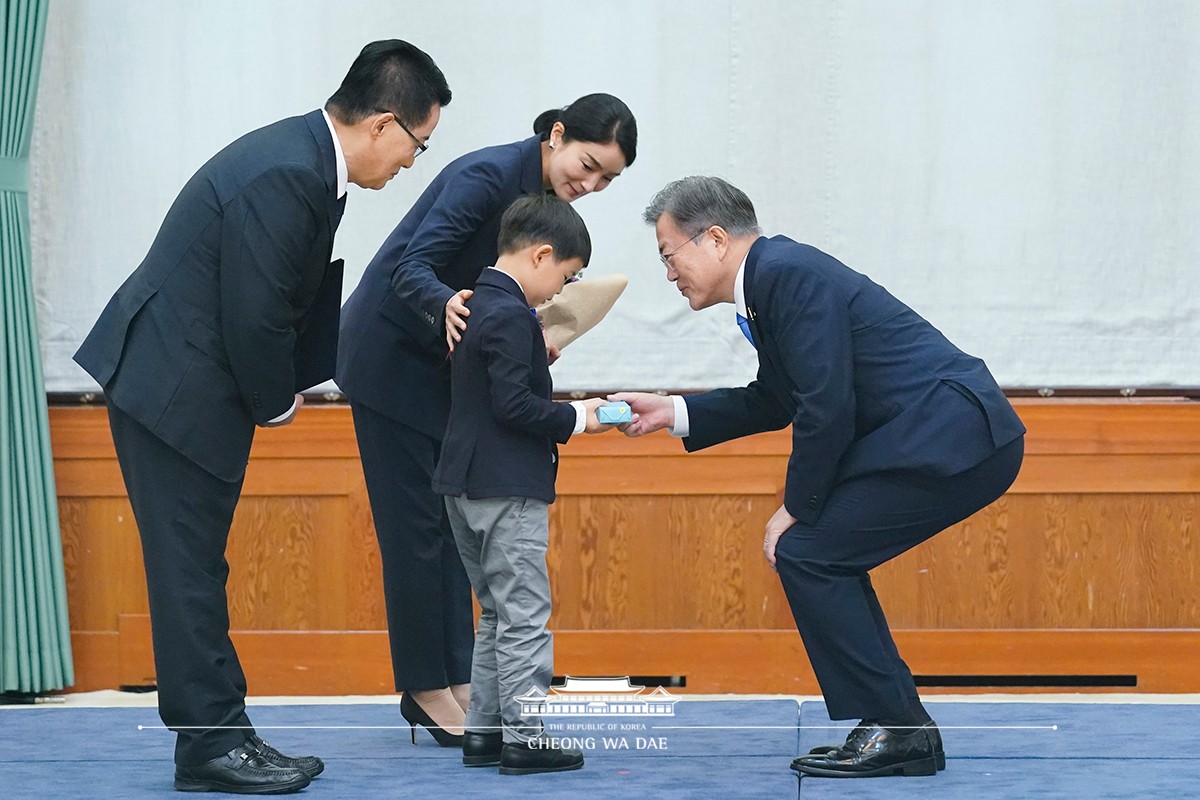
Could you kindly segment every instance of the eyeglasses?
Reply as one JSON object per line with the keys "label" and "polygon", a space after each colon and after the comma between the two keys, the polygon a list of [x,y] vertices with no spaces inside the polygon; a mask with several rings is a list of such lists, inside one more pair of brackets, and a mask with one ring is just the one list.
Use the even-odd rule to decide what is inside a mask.
{"label": "eyeglasses", "polygon": [[415,144],[417,148],[413,155],[414,160],[422,154],[428,149],[427,145],[419,140],[401,121],[398,115],[394,111],[379,108],[375,109],[377,113],[390,113],[397,125],[408,134]]}
{"label": "eyeglasses", "polygon": [[699,232],[677,247],[669,253],[660,254],[659,258],[665,267],[671,270],[672,266],[669,259],[677,253],[684,247],[706,233],[707,229]]}

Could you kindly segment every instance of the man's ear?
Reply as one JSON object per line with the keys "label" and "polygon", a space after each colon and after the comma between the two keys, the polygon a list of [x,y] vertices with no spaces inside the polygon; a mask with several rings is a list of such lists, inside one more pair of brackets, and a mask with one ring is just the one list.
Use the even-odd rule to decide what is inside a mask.
{"label": "man's ear", "polygon": [[388,113],[377,113],[367,118],[370,122],[369,132],[374,139],[382,136],[387,126],[394,117]]}
{"label": "man's ear", "polygon": [[730,239],[729,234],[720,225],[715,225],[710,227],[706,233],[713,237],[719,257],[723,257],[728,248]]}

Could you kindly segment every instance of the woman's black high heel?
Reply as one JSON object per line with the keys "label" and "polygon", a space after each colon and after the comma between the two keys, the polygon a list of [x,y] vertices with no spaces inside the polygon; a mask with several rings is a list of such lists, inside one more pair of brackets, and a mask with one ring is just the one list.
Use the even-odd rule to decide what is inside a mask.
{"label": "woman's black high heel", "polygon": [[450,733],[437,724],[423,708],[413,699],[409,693],[405,692],[401,697],[400,711],[404,719],[409,722],[412,739],[412,743],[416,745],[415,736],[415,727],[420,724],[430,733],[438,744],[443,747],[462,747],[463,736]]}

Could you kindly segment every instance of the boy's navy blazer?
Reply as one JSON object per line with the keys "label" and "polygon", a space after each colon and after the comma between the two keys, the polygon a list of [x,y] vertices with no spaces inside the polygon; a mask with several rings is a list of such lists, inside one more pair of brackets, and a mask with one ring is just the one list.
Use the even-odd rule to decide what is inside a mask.
{"label": "boy's navy blazer", "polygon": [[287,412],[294,400],[299,372],[309,373],[303,335],[308,329],[336,332],[341,274],[333,292],[325,280],[335,232],[344,203],[337,198],[336,158],[331,134],[320,109],[247,133],[214,156],[189,180],[171,206],[146,257],[110,300],[74,358],[105,390],[106,399],[198,465],[225,481],[242,479],[255,427]]}
{"label": "boy's navy blazer", "polygon": [[935,476],[953,475],[973,467],[1026,430],[982,361],[959,350],[934,327],[878,285],[815,248],[778,236],[758,239],[747,254],[744,279],[747,314],[758,350],[759,374],[747,387],[718,390],[686,397],[690,431],[684,445],[689,452],[742,436],[792,425],[793,439],[785,486],[785,504],[791,516],[810,524],[816,521],[832,486],[857,476],[889,470],[919,470]]}
{"label": "boy's navy blazer", "polygon": [[363,278],[343,307],[336,378],[340,388],[355,401],[439,440],[444,432],[450,392],[443,308],[455,291],[472,288],[483,269],[496,263],[499,225],[503,211],[519,196],[542,192],[541,140],[535,136],[523,141],[485,148],[460,157],[444,168],[394,229],[366,269]]}
{"label": "boy's navy blazer", "polygon": [[503,272],[485,269],[477,280],[475,292],[467,304],[471,312],[468,326],[452,357],[452,394],[450,414],[434,479],[434,490],[444,495],[465,496],[472,499],[510,496],[534,498],[549,503],[554,502],[558,443],[566,443],[576,426],[577,414],[572,404],[551,401],[552,387],[542,331],[517,283]]}

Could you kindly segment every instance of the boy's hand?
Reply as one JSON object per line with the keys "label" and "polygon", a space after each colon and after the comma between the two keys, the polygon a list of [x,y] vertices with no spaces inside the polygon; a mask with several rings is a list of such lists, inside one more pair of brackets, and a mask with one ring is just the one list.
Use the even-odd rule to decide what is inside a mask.
{"label": "boy's hand", "polygon": [[464,289],[453,295],[447,302],[445,308],[445,320],[446,338],[449,349],[452,354],[456,342],[461,341],[461,332],[467,328],[467,319],[471,311],[465,307],[465,303],[473,294],[472,290]]}
{"label": "boy's hand", "polygon": [[602,398],[589,398],[589,399],[581,401],[587,411],[585,433],[593,434],[605,432],[617,426],[614,424],[608,424],[600,423],[596,415],[597,409],[606,404],[606,400]]}

